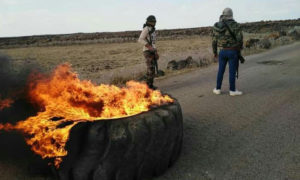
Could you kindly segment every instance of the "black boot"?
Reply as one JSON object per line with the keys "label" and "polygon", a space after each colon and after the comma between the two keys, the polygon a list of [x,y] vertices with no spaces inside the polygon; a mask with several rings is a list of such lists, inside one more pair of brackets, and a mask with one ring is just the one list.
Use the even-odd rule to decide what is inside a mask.
{"label": "black boot", "polygon": [[148,86],[150,87],[149,88],[153,90],[156,90],[158,88],[152,84]]}

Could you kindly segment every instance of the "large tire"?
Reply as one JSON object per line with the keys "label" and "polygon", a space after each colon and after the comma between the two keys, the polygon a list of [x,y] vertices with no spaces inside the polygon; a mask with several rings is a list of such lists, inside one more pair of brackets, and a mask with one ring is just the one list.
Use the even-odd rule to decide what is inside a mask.
{"label": "large tire", "polygon": [[60,180],[141,180],[145,178],[149,178],[160,175],[166,171],[178,158],[182,147],[183,129],[181,108],[177,100],[175,103],[155,108],[149,111],[135,116],[114,120],[103,120],[86,123],[81,123],[72,128],[69,141],[66,146],[68,154],[63,160],[61,167],[56,171]]}

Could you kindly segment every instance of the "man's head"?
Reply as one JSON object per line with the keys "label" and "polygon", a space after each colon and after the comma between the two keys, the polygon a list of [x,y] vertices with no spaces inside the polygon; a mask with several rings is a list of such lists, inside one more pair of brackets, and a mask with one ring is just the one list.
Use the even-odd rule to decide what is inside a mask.
{"label": "man's head", "polygon": [[222,18],[227,19],[233,19],[233,12],[231,8],[225,8],[222,13]]}
{"label": "man's head", "polygon": [[149,15],[151,16],[148,16],[146,20],[146,24],[148,24],[154,27],[156,24],[156,19],[154,15]]}

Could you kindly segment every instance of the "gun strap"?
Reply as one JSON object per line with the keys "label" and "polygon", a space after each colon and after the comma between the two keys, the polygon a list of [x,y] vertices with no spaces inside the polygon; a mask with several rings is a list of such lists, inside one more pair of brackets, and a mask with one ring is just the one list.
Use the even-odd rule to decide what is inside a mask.
{"label": "gun strap", "polygon": [[239,60],[237,63],[236,76],[237,80],[239,76]]}
{"label": "gun strap", "polygon": [[[226,28],[229,32],[233,39],[237,42],[237,39],[235,35],[230,28],[226,22],[227,21],[223,21],[223,23],[224,23]],[[239,61],[238,59],[236,70],[236,77],[238,80],[239,74]]]}
{"label": "gun strap", "polygon": [[149,44],[150,45],[152,46],[152,40],[153,42],[152,38],[151,34],[152,34],[150,30],[149,31],[149,27],[147,27],[148,29],[148,33],[150,40],[146,37],[146,40]]}
{"label": "gun strap", "polygon": [[234,40],[237,42],[237,39],[235,35],[226,22],[227,21],[223,21],[223,22],[225,25],[225,26]]}

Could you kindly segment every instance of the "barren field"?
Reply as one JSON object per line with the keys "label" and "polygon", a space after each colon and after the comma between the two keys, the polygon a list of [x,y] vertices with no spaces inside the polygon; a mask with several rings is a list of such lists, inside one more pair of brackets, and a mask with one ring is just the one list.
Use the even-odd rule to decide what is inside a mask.
{"label": "barren field", "polygon": [[[16,63],[20,65],[24,63],[35,63],[42,67],[49,71],[59,64],[66,62],[70,63],[75,70],[84,78],[96,80],[108,71],[125,68],[131,68],[130,73],[141,73],[144,69],[144,58],[142,52],[142,47],[140,44],[132,42],[117,44],[116,43],[110,44],[100,44],[78,45],[65,46],[43,47],[34,47],[10,49],[2,49],[0,52],[6,54],[14,59]],[[168,60],[184,58],[190,55],[201,55],[210,56],[210,47],[211,41],[209,36],[201,37],[197,36],[179,40],[165,40],[157,42],[158,49],[161,56],[159,64],[163,70],[164,69]],[[115,70],[116,74],[123,74],[122,69],[119,73]],[[131,74],[125,73],[129,75]]]}
{"label": "barren field", "polygon": [[[71,64],[74,69],[79,73],[81,78],[89,79],[97,83],[104,82],[108,83],[119,77],[135,78],[142,75],[145,70],[144,58],[142,54],[142,46],[136,42],[127,42],[123,43],[90,44],[76,45],[59,46],[37,47],[14,48],[8,49],[1,49],[0,53],[5,54],[12,58],[16,68],[17,68],[32,64],[36,65],[45,71],[49,71],[59,64],[67,62]],[[211,46],[211,36],[190,36],[183,39],[163,40],[157,42],[157,47],[160,55],[159,66],[160,69],[165,70],[169,61],[174,60],[179,60],[184,59],[190,56],[195,60],[206,59],[211,62],[213,61]],[[261,38],[268,37],[270,33],[244,33],[245,41],[251,38]],[[243,53],[247,55],[263,51],[262,49],[256,48],[245,49]]]}

